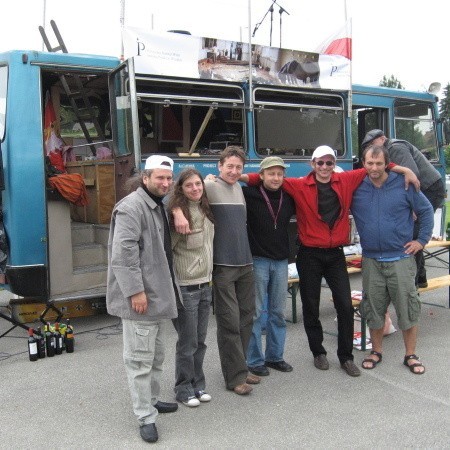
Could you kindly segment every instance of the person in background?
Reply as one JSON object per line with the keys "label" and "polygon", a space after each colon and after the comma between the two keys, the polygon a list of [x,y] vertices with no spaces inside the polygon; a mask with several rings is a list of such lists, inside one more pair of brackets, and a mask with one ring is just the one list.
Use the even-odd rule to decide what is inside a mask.
{"label": "person in background", "polygon": [[[281,189],[285,173],[286,166],[282,158],[270,155],[261,161],[259,175],[262,182],[261,186],[243,187],[243,191],[247,207],[247,228],[251,252],[252,252],[256,291],[256,309],[253,321],[253,328],[247,352],[247,365],[252,373],[261,376],[269,375],[268,367],[283,372],[291,372],[294,368],[283,359],[286,335],[286,323],[284,315],[286,306],[288,271],[289,244],[288,227],[291,218],[295,213],[295,206],[292,197]],[[262,347],[262,314],[266,298],[268,303],[266,327],[265,352]]]}
{"label": "person in background", "polygon": [[[423,193],[417,192],[411,187],[405,191],[403,177],[394,173],[387,173],[385,169],[389,162],[389,154],[386,146],[372,146],[365,149],[362,160],[367,176],[355,192],[351,208],[360,237],[363,258],[362,262],[363,294],[360,310],[369,327],[372,343],[372,350],[362,364],[363,369],[374,369],[382,360],[382,345],[385,314],[390,303],[394,305],[397,315],[399,328],[402,329],[405,348],[405,356],[403,362],[413,374],[424,374],[425,368],[415,353],[420,312],[420,300],[415,285],[416,264],[412,256],[424,247],[431,237],[433,226],[433,208]],[[419,220],[420,226],[417,239],[413,239],[414,229],[414,214]]]}
{"label": "person in background", "polygon": [[[212,276],[214,304],[217,324],[217,338],[222,371],[227,389],[234,391],[237,395],[248,395],[252,390],[251,384],[260,384],[260,377],[248,372],[246,357],[249,340],[252,332],[252,321],[255,310],[255,283],[253,269],[253,262],[246,229],[246,205],[241,186],[238,182],[243,170],[246,158],[244,151],[239,146],[228,146],[221,153],[218,165],[219,176],[216,181],[205,181],[207,195],[215,220],[215,234],[213,248],[214,267]],[[179,209],[175,208],[173,212],[175,227],[178,233],[190,233],[189,223]]]}
{"label": "person in background", "polygon": [[[434,212],[442,205],[446,197],[446,188],[440,173],[436,169],[420,150],[410,143],[404,140],[396,139],[388,139],[382,130],[378,129],[373,129],[366,134],[362,142],[362,149],[372,146],[384,146],[388,151],[390,161],[394,163],[411,169],[418,178],[420,182],[421,190],[433,207]],[[417,267],[416,284],[419,288],[424,288],[428,286],[424,257],[422,249],[415,254]],[[420,221],[416,221],[414,231],[414,240],[418,235],[420,227]]]}
{"label": "person in background", "polygon": [[207,347],[205,343],[212,297],[211,278],[213,263],[213,256],[214,220],[207,198],[202,176],[196,169],[188,168],[181,172],[174,186],[174,191],[170,198],[168,209],[180,208],[189,223],[191,234],[181,234],[172,229],[171,233],[175,272],[178,278],[181,292],[183,297],[183,307],[178,308],[178,317],[173,321],[178,334],[178,340],[176,346],[175,389],[176,399],[189,407],[199,406],[201,402],[209,402],[212,396],[205,391],[205,375],[203,369],[203,363]]}
{"label": "person in background", "polygon": [[[312,171],[304,178],[284,178],[282,189],[293,197],[296,208],[297,226],[300,244],[297,256],[297,267],[300,278],[300,293],[302,304],[304,325],[315,368],[322,370],[329,370],[329,364],[323,344],[323,331],[319,316],[321,281],[323,276],[330,288],[337,313],[338,331],[338,344],[337,355],[341,366],[349,376],[355,377],[362,374],[353,361],[353,344],[354,322],[350,286],[343,246],[349,243],[350,228],[349,211],[353,193],[367,174],[365,169],[343,172],[334,172],[336,161],[335,151],[330,146],[322,145],[315,149],[311,158]],[[249,174],[249,185],[260,183],[258,174]],[[412,174],[407,168],[395,167],[391,169]]]}
{"label": "person in background", "polygon": [[142,439],[147,442],[157,442],[158,436],[155,421],[159,413],[167,413],[177,411],[178,404],[158,401],[164,359],[166,332],[169,320],[177,317],[177,303],[181,303],[181,295],[174,272],[169,225],[165,209],[162,201],[172,185],[173,171],[173,160],[165,156],[153,155],[146,159],[145,167],[141,175],[139,187],[116,204],[112,214],[108,248],[108,265],[106,303],[108,313],[120,317],[123,325],[123,356],[134,412],[138,419]]}

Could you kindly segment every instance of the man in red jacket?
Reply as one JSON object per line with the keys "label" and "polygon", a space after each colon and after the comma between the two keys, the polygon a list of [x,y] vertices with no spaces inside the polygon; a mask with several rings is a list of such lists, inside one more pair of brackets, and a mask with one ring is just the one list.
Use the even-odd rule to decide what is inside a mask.
{"label": "man in red jacket", "polygon": [[[331,290],[337,315],[338,329],[338,347],[337,354],[342,368],[351,376],[360,376],[360,371],[353,361],[353,337],[354,325],[350,286],[343,246],[349,244],[349,211],[353,194],[366,175],[366,169],[360,169],[341,173],[334,172],[336,162],[335,151],[327,146],[319,146],[313,153],[311,160],[312,171],[304,178],[285,178],[282,188],[293,197],[296,207],[297,226],[300,243],[300,247],[297,257],[297,267],[300,278],[300,293],[302,302],[304,326],[308,339],[310,349],[313,354],[315,367],[322,370],[329,370],[329,363],[326,356],[327,352],[323,346],[323,331],[319,316],[321,284],[322,276],[326,280]],[[256,185],[259,181],[258,174],[249,174],[240,178],[251,185]],[[411,170],[390,164],[389,168],[399,173],[412,174]],[[417,182],[417,178],[413,174],[410,181]]]}

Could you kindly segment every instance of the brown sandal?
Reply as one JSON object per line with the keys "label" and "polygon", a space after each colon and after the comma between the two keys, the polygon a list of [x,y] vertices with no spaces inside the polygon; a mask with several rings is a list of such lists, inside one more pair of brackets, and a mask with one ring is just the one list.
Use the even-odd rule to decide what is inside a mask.
{"label": "brown sandal", "polygon": [[[409,355],[405,356],[403,364],[408,367],[410,371],[414,374],[419,375],[425,373],[425,368],[421,362],[420,362],[418,357],[414,354]],[[418,362],[412,364],[408,364],[409,359],[410,360],[417,360]],[[415,370],[418,367],[423,367],[424,370],[419,372]]]}
{"label": "brown sandal", "polygon": [[[372,350],[369,356],[372,355],[374,355],[378,357],[378,360],[374,360],[373,358],[365,358],[362,363],[362,367],[367,370],[371,370],[375,368],[377,364],[381,363],[382,361],[382,354],[378,352]],[[364,366],[364,363],[369,363],[373,365],[370,367],[368,367]]]}

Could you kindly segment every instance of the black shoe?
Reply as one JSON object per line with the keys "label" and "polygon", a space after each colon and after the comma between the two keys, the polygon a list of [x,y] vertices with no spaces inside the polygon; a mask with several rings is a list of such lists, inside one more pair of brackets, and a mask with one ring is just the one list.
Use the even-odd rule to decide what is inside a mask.
{"label": "black shoe", "polygon": [[267,361],[266,360],[265,365],[273,369],[283,372],[291,372],[294,368],[289,364],[283,360],[280,361],[274,362]]}
{"label": "black shoe", "polygon": [[175,412],[178,408],[178,404],[176,403],[171,403],[159,401],[154,405],[153,405],[157,410],[160,413],[168,413]]}
{"label": "black shoe", "polygon": [[268,376],[270,373],[266,366],[264,365],[260,365],[262,366],[248,367],[248,368],[250,372],[256,375],[261,376]]}
{"label": "black shoe", "polygon": [[314,365],[317,369],[324,370],[328,370],[329,368],[329,363],[325,354],[320,354],[314,357]]}
{"label": "black shoe", "polygon": [[341,367],[347,372],[347,374],[353,377],[356,377],[361,375],[361,373],[359,369],[354,363],[352,360],[348,360],[343,363],[341,363]]}
{"label": "black shoe", "polygon": [[140,427],[140,434],[142,439],[147,442],[156,442],[158,439],[158,434],[155,423],[149,423],[151,424],[147,424]]}

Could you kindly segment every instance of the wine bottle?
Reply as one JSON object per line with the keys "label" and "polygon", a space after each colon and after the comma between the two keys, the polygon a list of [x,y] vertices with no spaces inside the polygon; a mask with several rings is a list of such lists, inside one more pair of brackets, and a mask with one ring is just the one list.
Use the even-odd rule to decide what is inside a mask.
{"label": "wine bottle", "polygon": [[67,319],[66,324],[66,329],[65,342],[66,352],[69,353],[73,353],[74,351],[74,334],[73,327],[70,323],[70,319]]}
{"label": "wine bottle", "polygon": [[38,336],[37,337],[38,357],[41,358],[45,358],[46,354],[45,346],[46,348],[45,341],[45,337],[42,335],[40,326],[37,329]]}
{"label": "wine bottle", "polygon": [[45,332],[46,352],[48,357],[52,357],[55,356],[55,338],[52,332],[51,333],[50,323],[47,323],[44,328],[45,328]]}
{"label": "wine bottle", "polygon": [[65,323],[60,323],[59,326],[59,330],[61,334],[62,340],[62,347],[64,351],[65,349],[65,343],[66,329],[67,327]]}
{"label": "wine bottle", "polygon": [[38,350],[37,341],[33,334],[33,329],[29,327],[28,332],[28,347],[29,357],[30,361],[37,361],[38,357]]}
{"label": "wine bottle", "polygon": [[54,325],[55,331],[54,330],[55,340],[55,354],[58,355],[62,354],[63,348],[63,341],[62,336],[59,329],[59,323],[55,323],[55,327]]}

